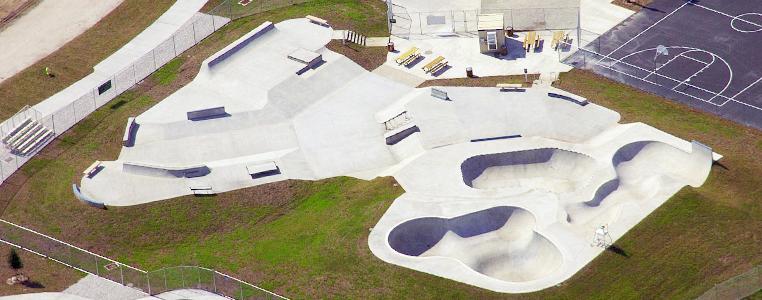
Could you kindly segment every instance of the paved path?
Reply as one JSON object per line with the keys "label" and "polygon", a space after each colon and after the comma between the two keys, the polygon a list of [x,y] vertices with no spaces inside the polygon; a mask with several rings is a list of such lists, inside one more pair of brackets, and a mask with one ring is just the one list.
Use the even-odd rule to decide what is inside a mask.
{"label": "paved path", "polygon": [[131,300],[145,298],[147,295],[136,290],[94,275],[89,274],[73,285],[64,290],[63,293],[82,297],[88,299],[117,300]]}
{"label": "paved path", "polygon": [[40,4],[0,32],[0,44],[3,48],[0,52],[0,82],[12,76],[53,52],[92,26],[119,5],[123,0],[79,0],[75,1],[43,0]]}

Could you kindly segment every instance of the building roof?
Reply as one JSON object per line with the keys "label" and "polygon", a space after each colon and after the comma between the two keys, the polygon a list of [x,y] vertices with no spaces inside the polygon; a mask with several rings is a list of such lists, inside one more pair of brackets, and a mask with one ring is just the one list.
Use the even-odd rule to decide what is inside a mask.
{"label": "building roof", "polygon": [[484,30],[503,29],[503,13],[497,13],[495,14],[482,14],[478,15],[477,30]]}

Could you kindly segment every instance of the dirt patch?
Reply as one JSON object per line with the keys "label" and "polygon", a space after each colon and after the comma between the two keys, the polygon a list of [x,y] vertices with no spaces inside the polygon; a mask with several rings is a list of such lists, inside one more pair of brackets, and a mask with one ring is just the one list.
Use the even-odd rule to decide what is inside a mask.
{"label": "dirt patch", "polygon": [[327,48],[345,56],[369,71],[371,71],[379,67],[386,61],[387,51],[385,47],[367,47],[347,42],[346,44],[342,44],[341,40],[331,40],[326,47]]}
{"label": "dirt patch", "polygon": [[479,87],[494,87],[498,84],[505,83],[520,83],[527,87],[531,87],[531,82],[539,78],[539,74],[528,74],[528,84],[525,80],[524,75],[493,76],[485,77],[466,78],[440,79],[428,80],[420,84],[418,87],[441,86],[456,86]]}

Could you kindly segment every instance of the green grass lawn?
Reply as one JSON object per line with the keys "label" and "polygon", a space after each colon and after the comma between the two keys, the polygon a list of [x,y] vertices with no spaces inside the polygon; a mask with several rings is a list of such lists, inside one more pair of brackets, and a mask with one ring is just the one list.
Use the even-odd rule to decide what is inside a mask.
{"label": "green grass lawn", "polygon": [[746,300],[761,300],[762,298],[762,289],[755,293],[743,299]]}
{"label": "green grass lawn", "polygon": [[[28,164],[12,183],[13,192],[1,217],[36,229],[82,247],[148,270],[177,265],[199,265],[214,268],[296,299],[309,298],[389,299],[400,298],[443,299],[483,299],[498,298],[521,299],[683,299],[698,296],[713,285],[762,262],[762,211],[762,160],[762,133],[628,87],[586,72],[574,71],[562,76],[559,86],[620,112],[625,122],[641,121],[686,139],[695,139],[712,146],[725,157],[722,166],[715,166],[706,184],[699,189],[685,188],[616,242],[630,257],[605,252],[564,284],[535,293],[516,295],[499,294],[382,262],[370,253],[367,244],[368,233],[395,198],[403,192],[390,177],[367,181],[343,177],[317,181],[287,181],[230,192],[212,197],[184,197],[142,205],[104,210],[93,209],[74,200],[70,184],[79,181],[80,172],[96,159],[105,160],[117,158],[126,119],[144,111],[192,79],[202,60],[266,20],[276,21],[311,14],[325,18],[333,23],[365,29],[369,36],[385,31],[385,7],[382,1],[317,0],[234,21],[141,84],[101,108],[56,141]],[[68,277],[55,284],[64,287]]]}

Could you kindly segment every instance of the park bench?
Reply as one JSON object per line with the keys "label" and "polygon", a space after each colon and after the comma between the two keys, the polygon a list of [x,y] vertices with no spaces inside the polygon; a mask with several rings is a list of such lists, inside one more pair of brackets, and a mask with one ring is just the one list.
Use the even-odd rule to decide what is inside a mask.
{"label": "park bench", "polygon": [[500,83],[496,85],[501,91],[506,90],[517,90],[523,88],[523,85],[521,84],[507,83]]}
{"label": "park bench", "polygon": [[415,47],[412,47],[407,51],[398,56],[395,60],[395,62],[399,65],[406,65],[410,63],[416,59],[420,56],[419,49]]}
{"label": "park bench", "polygon": [[322,26],[329,27],[328,21],[321,18],[316,17],[314,16],[308,15],[304,17],[311,22],[312,22]]}
{"label": "park bench", "polygon": [[444,56],[439,56],[421,68],[423,69],[425,73],[430,73],[434,74],[434,73],[442,68],[447,65],[448,62],[444,60]]}

